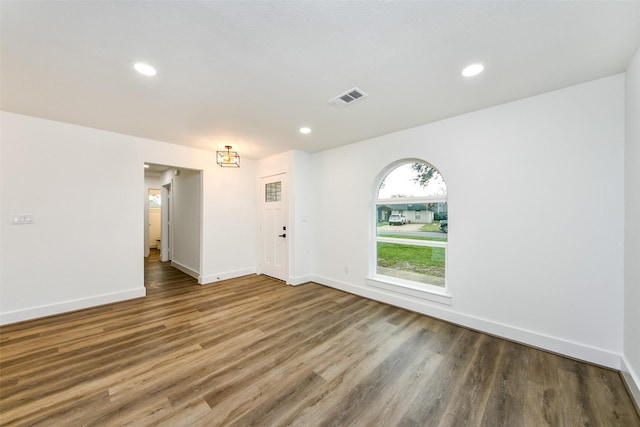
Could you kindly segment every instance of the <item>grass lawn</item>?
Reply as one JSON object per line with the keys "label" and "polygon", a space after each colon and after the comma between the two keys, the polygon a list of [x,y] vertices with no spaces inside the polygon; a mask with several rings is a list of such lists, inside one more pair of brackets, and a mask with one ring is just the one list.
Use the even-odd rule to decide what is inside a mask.
{"label": "grass lawn", "polygon": [[440,223],[439,221],[434,221],[433,223],[429,224],[424,224],[420,229],[420,231],[426,231],[441,232],[440,227],[439,229]]}
{"label": "grass lawn", "polygon": [[445,249],[441,248],[417,246],[383,242],[378,242],[377,246],[378,266],[413,272],[438,277],[445,277]]}

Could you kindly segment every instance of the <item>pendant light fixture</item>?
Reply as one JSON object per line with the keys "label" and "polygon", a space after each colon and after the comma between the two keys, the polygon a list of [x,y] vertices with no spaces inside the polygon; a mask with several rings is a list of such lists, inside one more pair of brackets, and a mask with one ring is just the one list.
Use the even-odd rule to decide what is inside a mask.
{"label": "pendant light fixture", "polygon": [[222,167],[234,167],[239,168],[240,166],[239,162],[240,158],[239,154],[235,151],[230,151],[233,147],[229,145],[225,145],[226,151],[216,151],[216,160],[218,165]]}

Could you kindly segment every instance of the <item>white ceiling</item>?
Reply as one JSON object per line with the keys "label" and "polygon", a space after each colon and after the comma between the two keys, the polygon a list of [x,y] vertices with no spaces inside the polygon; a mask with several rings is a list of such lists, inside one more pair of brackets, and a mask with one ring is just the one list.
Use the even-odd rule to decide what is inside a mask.
{"label": "white ceiling", "polygon": [[[314,152],[622,72],[640,45],[640,1],[565,2],[545,1],[514,2],[476,1],[9,1],[1,0],[1,106],[4,110],[210,150],[232,145],[242,156],[255,159],[294,148]],[[328,100],[356,85],[370,96],[341,110],[330,105]],[[485,73],[467,80],[459,74],[464,66],[477,61],[485,63]],[[132,67],[137,60],[155,65],[159,73],[150,79],[135,72]],[[302,126],[312,127],[312,133],[304,136],[297,131]]]}

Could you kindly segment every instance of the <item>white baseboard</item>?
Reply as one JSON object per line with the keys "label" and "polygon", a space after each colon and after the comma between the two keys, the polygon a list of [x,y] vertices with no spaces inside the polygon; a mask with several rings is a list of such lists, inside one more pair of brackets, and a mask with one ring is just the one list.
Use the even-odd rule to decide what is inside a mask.
{"label": "white baseboard", "polygon": [[443,304],[434,303],[387,290],[365,285],[357,285],[338,281],[320,276],[313,276],[312,280],[317,283],[375,300],[447,321],[455,324],[548,351],[614,369],[620,371],[621,355],[602,349],[592,347],[504,324],[453,311],[450,307]]}
{"label": "white baseboard", "polygon": [[624,355],[623,355],[621,359],[621,366],[620,370],[622,374],[623,379],[627,387],[638,412],[640,412],[640,379],[629,363]]}
{"label": "white baseboard", "polygon": [[2,325],[39,318],[92,307],[146,296],[146,289],[144,287],[134,289],[74,300],[17,310],[0,314],[0,324]]}
{"label": "white baseboard", "polygon": [[172,260],[171,261],[171,266],[198,280],[200,276],[198,272],[176,261]]}
{"label": "white baseboard", "polygon": [[208,276],[198,276],[198,284],[207,284],[217,282],[224,280],[230,279],[252,274],[256,274],[256,267],[252,268],[249,268],[238,270],[207,275]]}
{"label": "white baseboard", "polygon": [[314,280],[314,276],[308,275],[307,276],[291,277],[287,282],[288,285],[296,286],[304,284]]}

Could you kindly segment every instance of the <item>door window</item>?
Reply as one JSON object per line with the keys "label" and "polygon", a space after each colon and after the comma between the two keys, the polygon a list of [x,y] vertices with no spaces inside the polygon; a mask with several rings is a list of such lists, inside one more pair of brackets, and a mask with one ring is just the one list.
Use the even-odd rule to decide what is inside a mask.
{"label": "door window", "polygon": [[265,202],[277,202],[281,201],[281,197],[282,185],[280,180],[276,182],[272,182],[265,185]]}

